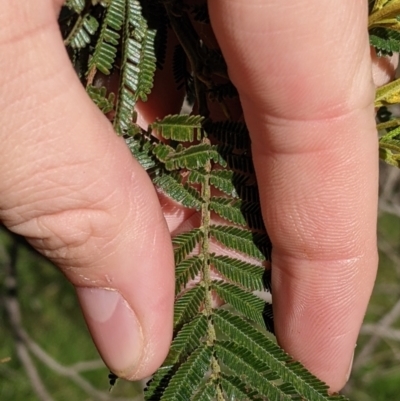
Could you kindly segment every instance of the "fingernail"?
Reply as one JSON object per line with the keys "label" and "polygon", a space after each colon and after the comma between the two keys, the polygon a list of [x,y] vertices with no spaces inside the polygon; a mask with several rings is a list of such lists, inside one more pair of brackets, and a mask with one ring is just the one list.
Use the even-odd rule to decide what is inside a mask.
{"label": "fingernail", "polygon": [[350,363],[346,376],[346,383],[349,380],[352,370],[354,359],[354,351],[350,362]]}
{"label": "fingernail", "polygon": [[96,346],[103,360],[110,370],[120,377],[128,377],[132,375],[136,369],[142,353],[143,340],[140,325],[132,309],[118,291],[99,288],[92,288],[80,287],[76,289],[86,322]]}

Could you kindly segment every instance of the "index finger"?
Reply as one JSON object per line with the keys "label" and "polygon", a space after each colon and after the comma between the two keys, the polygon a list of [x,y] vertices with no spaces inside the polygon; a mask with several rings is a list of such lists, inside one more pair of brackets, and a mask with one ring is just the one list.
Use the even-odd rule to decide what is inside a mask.
{"label": "index finger", "polygon": [[343,387],[348,374],[356,341],[373,285],[377,269],[376,223],[378,172],[378,149],[373,106],[374,92],[367,27],[367,3],[363,1],[298,0],[294,1],[270,0],[212,0],[209,5],[213,27],[229,66],[230,77],[238,89],[252,140],[253,157],[259,185],[264,220],[273,245],[272,264],[273,303],[278,342],[292,355],[336,391]]}

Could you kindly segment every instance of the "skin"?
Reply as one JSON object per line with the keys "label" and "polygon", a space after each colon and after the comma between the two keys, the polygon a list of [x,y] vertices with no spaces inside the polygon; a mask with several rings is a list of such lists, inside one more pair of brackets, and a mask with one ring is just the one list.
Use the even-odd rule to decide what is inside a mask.
{"label": "skin", "polygon": [[[358,333],[372,289],[377,267],[376,227],[378,156],[373,104],[374,92],[371,58],[367,34],[367,10],[365,1],[325,0],[212,0],[209,4],[213,27],[229,66],[229,74],[239,90],[245,118],[252,136],[255,167],[260,188],[264,220],[273,243],[273,297],[278,342],[292,355],[328,384],[332,391],[338,391],[346,382]],[[181,208],[169,209],[162,205],[147,175],[131,156],[122,139],[115,135],[108,121],[89,100],[74,73],[65,52],[56,21],[62,0],[37,0],[21,2],[6,1],[0,14],[0,161],[0,221],[11,230],[26,237],[31,244],[56,264],[75,287],[94,340],[104,360],[115,373],[129,379],[139,379],[150,375],[163,361],[171,340],[174,289],[173,260],[170,233],[188,217]],[[171,102],[155,95],[142,109],[142,121],[170,112]],[[381,63],[373,76],[378,80],[392,74],[392,63]],[[160,88],[172,90],[167,80],[157,79]],[[174,95],[177,106],[180,96]]]}

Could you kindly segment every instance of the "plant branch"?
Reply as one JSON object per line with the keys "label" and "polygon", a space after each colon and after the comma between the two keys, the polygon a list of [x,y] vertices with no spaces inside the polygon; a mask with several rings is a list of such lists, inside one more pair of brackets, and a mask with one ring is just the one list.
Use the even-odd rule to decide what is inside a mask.
{"label": "plant branch", "polygon": [[18,357],[28,377],[34,391],[41,401],[53,401],[53,399],[46,388],[31,357],[25,340],[26,336],[25,330],[22,327],[22,321],[20,308],[17,296],[17,285],[16,264],[18,248],[18,244],[14,240],[9,258],[5,262],[5,294],[3,298],[4,305],[8,316],[16,350]]}

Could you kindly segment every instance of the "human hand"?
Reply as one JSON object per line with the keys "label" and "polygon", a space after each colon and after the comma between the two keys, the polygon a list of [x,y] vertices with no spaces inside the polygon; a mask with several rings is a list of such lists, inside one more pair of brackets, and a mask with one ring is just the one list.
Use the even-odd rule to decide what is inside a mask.
{"label": "human hand", "polygon": [[[23,2],[6,1],[1,5],[0,20],[0,103],[2,112],[0,118],[0,221],[15,233],[25,236],[32,245],[55,263],[76,288],[90,331],[103,358],[109,367],[120,376],[130,378],[143,378],[153,373],[163,361],[168,351],[172,334],[172,320],[174,296],[173,256],[170,236],[153,186],[146,173],[133,158],[123,139],[116,136],[109,122],[91,101],[79,81],[67,56],[58,27],[57,18],[63,0],[39,0]],[[151,118],[151,112],[162,115],[174,111],[174,102],[170,100],[142,113]]]}
{"label": "human hand", "polygon": [[[27,237],[33,245],[56,263],[76,287],[90,329],[101,354],[110,368],[120,376],[137,379],[151,374],[162,361],[168,349],[172,328],[173,282],[173,264],[170,240],[157,197],[147,176],[132,158],[123,141],[115,136],[109,123],[90,102],[75,75],[65,54],[56,22],[61,1],[41,0],[41,4],[6,5],[0,18],[1,75],[0,82],[3,115],[0,178],[0,219],[12,230]],[[373,89],[369,86],[370,60],[361,50],[357,63],[364,66],[357,89],[372,93],[353,93],[351,69],[345,68],[343,89],[330,75],[330,68],[321,60],[311,69],[314,59],[311,29],[297,21],[290,26],[294,33],[277,40],[284,42],[271,46],[269,34],[253,46],[244,63],[241,45],[250,38],[236,36],[248,23],[253,30],[258,28],[250,2],[243,7],[244,14],[237,13],[241,3],[213,1],[210,5],[214,26],[230,66],[232,77],[240,90],[250,130],[264,134],[252,137],[257,147],[278,146],[276,153],[254,154],[262,194],[268,192],[268,208],[263,211],[274,246],[274,296],[278,338],[283,346],[335,390],[342,386],[350,355],[373,281],[375,261],[365,262],[369,254],[374,259],[374,215],[376,163],[376,140],[372,112],[349,113],[361,101],[371,102]],[[190,216],[181,208],[170,209],[162,205],[170,230],[174,231]],[[147,120],[168,113],[167,104],[154,100],[142,110]],[[308,140],[304,146],[291,138],[282,145],[289,157],[280,152],[278,140],[293,128]],[[319,263],[317,278],[310,269],[316,269],[316,261],[333,255],[342,259],[360,257],[354,261]],[[338,38],[328,58],[337,72]],[[311,43],[291,47],[301,30]],[[259,20],[276,24],[283,21],[271,12]],[[315,13],[327,9],[304,2],[298,10],[307,7]],[[297,58],[294,76],[289,69],[287,55]],[[317,97],[312,93],[320,78],[326,86]],[[299,71],[304,64],[302,84],[303,92],[298,94]],[[372,196],[367,202],[357,195],[361,188]],[[357,155],[345,152],[360,143],[363,147]],[[306,157],[300,153],[314,150],[321,149],[320,154]],[[348,97],[351,101],[347,108],[335,110]],[[329,133],[337,131],[339,136],[331,145]],[[219,14],[219,7],[229,7],[231,14]],[[347,314],[342,311],[352,302],[358,303]],[[291,15],[288,8],[277,4],[279,10],[287,10],[286,19]],[[313,131],[324,132],[315,142]],[[355,250],[365,251],[365,255],[350,255]],[[332,223],[326,234],[321,232],[328,222]],[[292,275],[296,268],[302,268],[302,275]],[[226,31],[232,22],[238,31]],[[319,202],[308,196],[315,191]],[[359,35],[360,44],[365,39],[366,32]],[[348,54],[355,57],[354,49],[348,47]],[[337,147],[329,153],[323,146]],[[261,60],[274,60],[278,67]],[[327,322],[342,322],[329,328]],[[316,174],[323,175],[325,182],[321,183]],[[275,76],[277,68],[285,79]],[[347,171],[355,166],[352,177]],[[280,29],[271,26],[270,33]],[[283,117],[294,117],[293,123]],[[341,248],[349,242],[353,247]],[[15,66],[8,60],[18,60]],[[281,178],[290,177],[290,183]]]}
{"label": "human hand", "polygon": [[376,230],[378,182],[378,145],[374,112],[374,83],[381,86],[393,73],[393,62],[385,59],[371,61],[367,27],[367,1],[316,1],[211,0],[209,6],[213,27],[229,67],[230,77],[238,89],[253,144],[253,156],[260,192],[264,220],[273,245],[272,262],[272,281],[275,328],[279,344],[318,377],[329,384],[332,391],[339,391],[347,381],[357,338],[374,282],[377,266]]}

